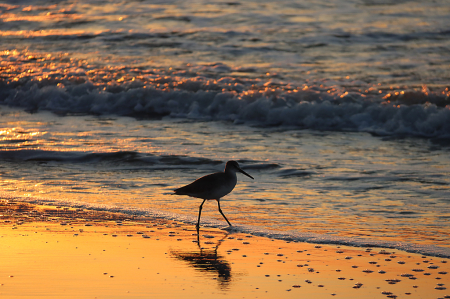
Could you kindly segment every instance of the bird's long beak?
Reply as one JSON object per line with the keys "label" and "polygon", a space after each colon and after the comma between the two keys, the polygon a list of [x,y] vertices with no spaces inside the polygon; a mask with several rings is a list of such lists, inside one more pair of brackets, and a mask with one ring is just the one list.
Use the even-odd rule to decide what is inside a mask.
{"label": "bird's long beak", "polygon": [[238,170],[245,175],[251,178],[251,179],[255,179],[253,177],[240,168]]}

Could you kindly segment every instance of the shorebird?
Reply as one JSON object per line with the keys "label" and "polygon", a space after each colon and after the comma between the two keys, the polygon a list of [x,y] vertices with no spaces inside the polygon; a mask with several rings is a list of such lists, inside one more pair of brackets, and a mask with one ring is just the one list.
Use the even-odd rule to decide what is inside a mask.
{"label": "shorebird", "polygon": [[234,188],[237,182],[236,172],[240,172],[253,179],[254,178],[241,169],[239,165],[236,161],[227,161],[224,172],[219,172],[207,175],[202,177],[187,185],[174,190],[175,195],[186,195],[192,197],[204,199],[199,208],[198,221],[196,225],[197,230],[199,228],[202,208],[206,200],[216,200],[218,204],[218,209],[229,225],[232,226],[222,211],[220,205],[220,199],[231,192]]}

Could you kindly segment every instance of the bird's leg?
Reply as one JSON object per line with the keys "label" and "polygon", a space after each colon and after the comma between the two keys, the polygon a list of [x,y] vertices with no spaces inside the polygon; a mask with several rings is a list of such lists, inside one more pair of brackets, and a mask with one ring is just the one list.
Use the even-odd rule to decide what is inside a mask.
{"label": "bird's leg", "polygon": [[220,212],[225,219],[229,225],[229,226],[233,226],[231,224],[226,217],[222,211],[220,205],[220,199],[217,199],[219,212]]}
{"label": "bird's leg", "polygon": [[199,212],[197,225],[196,226],[197,230],[199,229],[201,214],[202,209],[204,202],[205,204],[206,199],[205,198],[199,208]]}

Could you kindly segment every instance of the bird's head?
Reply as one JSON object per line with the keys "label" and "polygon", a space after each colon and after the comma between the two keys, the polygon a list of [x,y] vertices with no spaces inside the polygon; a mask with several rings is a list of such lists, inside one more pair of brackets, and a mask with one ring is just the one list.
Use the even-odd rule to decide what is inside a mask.
{"label": "bird's head", "polygon": [[252,179],[254,179],[253,177],[240,168],[238,162],[231,160],[226,163],[225,172],[230,171],[236,172],[240,172],[249,177]]}

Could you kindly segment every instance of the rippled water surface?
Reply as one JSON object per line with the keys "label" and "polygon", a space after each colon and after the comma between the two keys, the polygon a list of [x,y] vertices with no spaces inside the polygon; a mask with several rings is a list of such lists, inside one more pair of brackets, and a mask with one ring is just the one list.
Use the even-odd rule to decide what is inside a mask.
{"label": "rippled water surface", "polygon": [[48,54],[69,53],[69,58],[83,58],[92,63],[148,67],[163,66],[185,69],[190,65],[197,67],[213,64],[212,72],[236,72],[253,76],[265,75],[285,79],[337,79],[348,76],[358,80],[390,86],[405,84],[409,86],[434,85],[448,85],[449,79],[449,22],[450,6],[447,1],[276,1],[173,1],[23,1],[0,4],[2,23],[0,30],[3,49],[21,49]]}
{"label": "rippled water surface", "polygon": [[[231,222],[282,231],[314,232],[323,234],[427,244],[449,247],[450,98],[450,4],[445,1],[46,1],[3,1],[0,5],[0,181],[3,191],[15,196],[52,198],[127,208],[164,210],[195,218],[200,200],[170,195],[172,190],[208,173],[223,170],[226,161],[235,159],[255,180],[240,175],[236,189],[223,199],[223,209]],[[222,220],[213,202],[204,207],[205,223],[210,219]]]}

